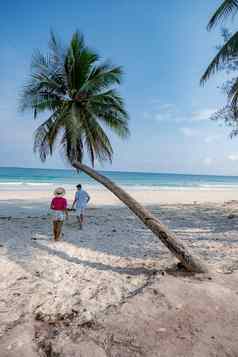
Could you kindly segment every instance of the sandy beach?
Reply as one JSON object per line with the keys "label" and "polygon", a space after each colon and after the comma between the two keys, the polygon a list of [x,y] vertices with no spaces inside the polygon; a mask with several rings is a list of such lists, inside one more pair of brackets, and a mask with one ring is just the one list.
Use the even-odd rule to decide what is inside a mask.
{"label": "sandy beach", "polygon": [[[194,188],[184,189],[174,189],[168,190],[158,189],[152,190],[151,188],[143,189],[143,187],[139,189],[129,187],[124,189],[142,204],[147,206],[165,204],[183,204],[206,203],[221,203],[238,199],[238,190],[234,188],[230,189],[215,188],[209,189],[198,189]],[[20,212],[27,213],[28,208],[31,212],[36,209],[36,212],[40,212],[44,213],[48,208],[54,190],[57,186],[53,185],[49,187],[29,187],[31,188],[7,187],[2,190],[0,186],[0,213],[3,213],[16,215]],[[86,186],[85,188],[90,194],[92,198],[89,207],[116,206],[125,206],[122,202],[109,191],[102,186],[96,188],[93,186]],[[72,204],[75,192],[73,187],[68,185],[63,185],[66,189],[68,199]]]}
{"label": "sandy beach", "polygon": [[0,153],[0,357],[238,357],[238,71],[237,49],[238,33],[236,29],[238,0],[182,1],[43,1],[24,1],[2,2],[0,17],[1,40]]}
{"label": "sandy beach", "polygon": [[[87,210],[86,224],[83,231],[79,231],[74,213],[70,214],[69,220],[64,224],[64,239],[58,243],[51,242],[51,220],[48,210],[50,193],[46,190],[36,191],[19,191],[1,192],[0,199],[0,316],[1,322],[0,333],[1,357],[17,356],[24,352],[24,356],[80,356],[104,356],[173,356],[176,347],[181,356],[200,356],[199,344],[204,346],[204,356],[229,356],[235,356],[238,346],[234,335],[238,328],[237,297],[237,264],[238,205],[235,191],[192,192],[132,191],[132,195],[144,204],[192,250],[208,263],[212,272],[211,276],[195,277],[176,271],[176,260],[149,230],[125,207],[120,205],[111,194],[103,190],[90,191],[92,202]],[[151,334],[142,333],[147,325],[151,327]],[[176,344],[165,343],[171,334]],[[69,201],[74,197],[72,189],[68,193]],[[207,341],[205,330],[210,332]],[[215,303],[217,314],[213,315]],[[196,296],[200,296],[198,305]],[[141,330],[136,329],[137,322]],[[147,311],[148,303],[151,309]],[[139,313],[140,317],[134,322]],[[115,324],[116,319],[121,323]],[[218,349],[222,344],[223,350]]]}

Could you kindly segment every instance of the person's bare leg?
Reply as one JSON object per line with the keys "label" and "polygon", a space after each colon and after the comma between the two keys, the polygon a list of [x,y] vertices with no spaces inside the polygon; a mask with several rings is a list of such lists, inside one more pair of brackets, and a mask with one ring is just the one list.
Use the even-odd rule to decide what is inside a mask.
{"label": "person's bare leg", "polygon": [[79,219],[80,229],[82,229],[83,223],[84,221],[84,217],[82,213],[81,212]]}
{"label": "person's bare leg", "polygon": [[55,221],[56,229],[55,241],[58,241],[58,237],[59,227],[59,221]]}
{"label": "person's bare leg", "polygon": [[62,233],[64,221],[61,221],[60,224],[60,234],[59,238],[60,240],[63,236],[63,231]]}
{"label": "person's bare leg", "polygon": [[57,238],[57,221],[53,221],[53,239],[56,240]]}
{"label": "person's bare leg", "polygon": [[63,221],[58,221],[57,224],[57,240],[58,242],[61,238],[61,235],[63,223]]}
{"label": "person's bare leg", "polygon": [[76,215],[79,226],[80,231],[82,228],[82,216],[81,218],[82,214],[80,213],[81,214],[78,213],[77,217]]}

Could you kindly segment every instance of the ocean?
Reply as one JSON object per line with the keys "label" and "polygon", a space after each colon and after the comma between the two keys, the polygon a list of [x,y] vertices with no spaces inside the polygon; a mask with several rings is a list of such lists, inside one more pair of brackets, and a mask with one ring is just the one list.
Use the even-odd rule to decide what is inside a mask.
{"label": "ocean", "polygon": [[[227,190],[237,188],[238,190],[238,176],[232,176],[198,175],[163,173],[127,172],[110,171],[101,171],[101,173],[105,175],[116,183],[123,187],[129,187],[130,189],[153,190],[190,190],[196,188],[200,190],[210,190],[214,189],[219,190]],[[8,189],[15,190],[24,189],[28,190],[33,189],[47,189],[51,186],[60,185],[74,186],[79,183],[80,183],[86,186],[92,186],[99,189],[103,187],[83,173],[78,173],[72,170],[50,169],[16,168],[0,167],[0,191]]]}

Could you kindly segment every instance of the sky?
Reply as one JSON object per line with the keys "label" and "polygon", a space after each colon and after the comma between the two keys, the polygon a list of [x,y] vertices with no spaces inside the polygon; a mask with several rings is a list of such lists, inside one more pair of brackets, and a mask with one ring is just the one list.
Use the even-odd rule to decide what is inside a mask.
{"label": "sky", "polygon": [[167,172],[201,174],[238,175],[238,139],[229,139],[229,128],[208,119],[210,115],[225,104],[225,97],[219,87],[225,77],[220,75],[214,77],[202,88],[199,83],[201,75],[216,52],[216,46],[222,43],[220,28],[207,32],[206,25],[211,15],[222,0],[175,0],[171,1],[161,0],[119,0],[89,0],[85,1],[73,0],[40,0],[15,0],[1,2],[0,11],[0,166],[40,167],[45,168],[64,168],[68,167],[58,152],[43,165],[32,150],[34,130],[41,121],[34,120],[31,112],[23,114],[18,111],[19,93],[30,73],[31,56],[36,48],[46,53],[51,28],[67,45],[73,32],[78,29],[82,32],[89,47],[96,49],[103,59],[109,59],[114,65],[122,65],[125,73],[123,83],[119,89],[125,100],[130,117],[130,125],[131,137],[126,141],[122,141],[110,134],[114,151],[113,164],[96,165],[97,169],[128,171]]}

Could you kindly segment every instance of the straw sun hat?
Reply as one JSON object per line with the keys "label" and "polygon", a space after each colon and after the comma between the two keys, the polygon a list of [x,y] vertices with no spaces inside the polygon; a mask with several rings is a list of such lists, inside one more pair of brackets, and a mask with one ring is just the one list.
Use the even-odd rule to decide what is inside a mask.
{"label": "straw sun hat", "polygon": [[54,194],[58,196],[62,196],[66,194],[64,193],[66,193],[64,188],[63,187],[59,187],[55,189]]}

